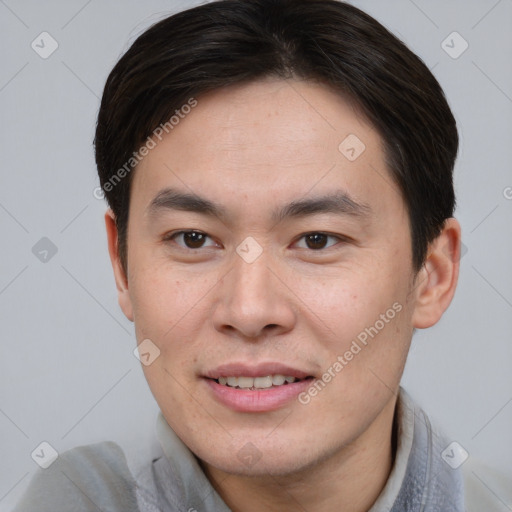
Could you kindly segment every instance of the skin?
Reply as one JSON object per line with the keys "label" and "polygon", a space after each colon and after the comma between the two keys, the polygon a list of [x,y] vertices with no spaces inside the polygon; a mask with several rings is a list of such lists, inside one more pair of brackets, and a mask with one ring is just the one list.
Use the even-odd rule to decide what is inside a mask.
{"label": "skin", "polygon": [[[117,231],[111,210],[105,216],[110,252],[122,311],[135,325],[138,343],[148,338],[161,350],[159,358],[143,369],[150,388],[167,422],[199,459],[210,480],[233,512],[305,510],[360,512],[368,510],[383,489],[393,464],[392,425],[397,393],[414,328],[425,328],[437,323],[453,297],[458,275],[460,227],[456,219],[448,219],[440,236],[430,246],[425,266],[416,274],[413,269],[408,213],[385,163],[381,137],[350,104],[326,86],[312,82],[269,79],[218,90],[198,98],[198,106],[142,160],[133,175],[128,231],[127,275],[123,272],[117,248]],[[306,406],[294,399],[276,410],[263,412],[237,412],[216,401],[201,375],[221,364],[278,361],[303,370],[319,380],[364,329],[371,326],[396,302],[403,307]],[[363,216],[320,213],[275,222],[270,218],[273,210],[292,201],[320,196],[341,189],[368,208]],[[198,195],[221,205],[227,211],[223,220],[196,212],[162,209],[151,215],[148,205],[167,186]],[[367,147],[355,161],[349,161],[337,148],[350,133],[356,135]],[[235,250],[248,235],[254,238],[264,251],[253,263],[246,263]],[[203,247],[187,249],[183,236],[168,240],[165,236],[181,230],[197,230],[208,235]],[[304,234],[320,232],[339,237],[324,239],[326,248],[310,249]],[[261,458],[249,467],[237,454],[250,441]]]}

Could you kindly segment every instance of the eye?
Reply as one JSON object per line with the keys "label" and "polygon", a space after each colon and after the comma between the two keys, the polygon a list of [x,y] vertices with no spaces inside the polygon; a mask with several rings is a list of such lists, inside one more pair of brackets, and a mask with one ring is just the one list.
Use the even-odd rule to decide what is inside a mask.
{"label": "eye", "polygon": [[[164,241],[179,241],[175,243],[177,243],[180,247],[188,249],[199,249],[204,247],[215,246],[215,243],[209,236],[202,232],[194,230],[189,230],[187,231],[181,231],[169,234],[164,239]],[[205,241],[209,239],[213,242],[209,245],[205,245]]]}
{"label": "eye", "polygon": [[[302,236],[299,240],[305,239],[305,248],[303,244],[300,248],[304,248],[314,250],[319,250],[324,249],[330,247],[343,240],[341,237],[339,237],[320,232],[311,232],[313,233],[308,233]],[[335,241],[335,242],[328,245],[328,240],[331,239]]]}

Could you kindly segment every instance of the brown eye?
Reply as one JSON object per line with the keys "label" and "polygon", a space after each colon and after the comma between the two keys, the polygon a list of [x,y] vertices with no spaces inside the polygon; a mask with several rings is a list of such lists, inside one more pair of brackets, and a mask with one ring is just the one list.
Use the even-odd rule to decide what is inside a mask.
{"label": "brown eye", "polygon": [[199,248],[203,246],[206,236],[202,233],[191,231],[193,232],[188,232],[183,234],[183,238],[185,245],[189,248]]}
{"label": "brown eye", "polygon": [[305,236],[306,244],[309,249],[321,249],[325,247],[327,243],[328,237],[327,235],[320,233],[313,233]]}
{"label": "brown eye", "polygon": [[209,236],[204,233],[197,231],[190,230],[192,231],[181,231],[167,237],[166,236],[166,241],[175,241],[180,247],[188,249],[201,249],[199,248],[215,245],[213,241],[209,245],[205,245],[206,240],[210,238]]}
{"label": "brown eye", "polygon": [[307,249],[320,251],[320,250],[328,248],[344,240],[344,237],[332,235],[326,233],[318,232],[313,232],[302,235],[297,244],[297,246],[302,249]]}

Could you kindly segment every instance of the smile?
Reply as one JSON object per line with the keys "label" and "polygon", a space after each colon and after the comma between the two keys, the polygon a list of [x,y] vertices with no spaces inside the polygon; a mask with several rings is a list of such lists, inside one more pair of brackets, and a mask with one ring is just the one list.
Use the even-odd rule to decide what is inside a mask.
{"label": "smile", "polygon": [[216,381],[220,384],[234,388],[251,390],[260,389],[266,389],[286,385],[300,379],[298,379],[292,376],[286,376],[278,374],[259,377],[255,377],[241,376],[237,377],[233,376],[227,377],[220,377]]}
{"label": "smile", "polygon": [[312,374],[294,367],[275,362],[257,364],[237,363],[224,364],[203,374],[203,380],[209,388],[210,395],[214,401],[225,407],[238,412],[265,412],[275,410],[295,402],[299,394],[309,387],[315,378]]}

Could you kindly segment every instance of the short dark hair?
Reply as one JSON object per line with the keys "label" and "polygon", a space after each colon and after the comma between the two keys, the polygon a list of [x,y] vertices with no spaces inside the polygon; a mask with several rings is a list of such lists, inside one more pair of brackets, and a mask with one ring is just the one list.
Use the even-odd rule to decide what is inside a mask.
{"label": "short dark hair", "polygon": [[[127,272],[127,229],[132,173],[125,168],[135,152],[158,126],[168,122],[178,109],[203,93],[228,86],[270,77],[316,80],[326,84],[356,105],[384,140],[386,160],[392,178],[400,190],[409,214],[414,270],[419,270],[424,263],[429,244],[439,235],[445,220],[453,215],[455,200],[452,175],[458,147],[456,122],[440,86],[426,65],[398,39],[377,21],[359,9],[338,0],[218,0],[177,13],[157,23],[140,35],[110,73],[105,86],[99,112],[94,144],[100,183],[116,218],[120,256],[123,267]],[[121,180],[119,173],[124,166]]]}

